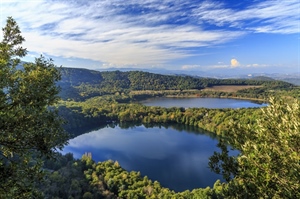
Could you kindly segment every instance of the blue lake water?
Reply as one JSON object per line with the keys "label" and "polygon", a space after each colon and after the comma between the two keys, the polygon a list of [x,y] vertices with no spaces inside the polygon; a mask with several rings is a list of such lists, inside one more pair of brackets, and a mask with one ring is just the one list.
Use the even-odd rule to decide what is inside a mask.
{"label": "blue lake water", "polygon": [[148,106],[159,106],[168,108],[173,107],[195,108],[201,108],[199,107],[210,108],[247,108],[260,107],[267,106],[267,104],[263,103],[254,102],[254,101],[236,99],[218,98],[176,98],[162,97],[158,97],[156,98],[152,98],[139,102],[141,103]]}
{"label": "blue lake water", "polygon": [[[190,190],[201,187],[212,186],[217,179],[221,179],[221,176],[211,172],[208,166],[208,160],[214,151],[220,151],[216,146],[218,142],[214,134],[209,134],[196,128],[180,125],[176,125],[164,127],[159,127],[147,128],[144,126],[135,126],[127,128],[121,128],[117,125],[111,125],[79,136],[69,141],[69,145],[64,148],[63,153],[72,152],[76,158],[80,158],[85,152],[91,152],[94,160],[99,161],[111,160],[118,161],[122,167],[129,171],[140,171],[142,175],[147,175],[152,181],[157,180],[164,186],[176,191]],[[154,98],[140,102],[141,103],[148,106],[177,107],[182,107],[186,108],[193,107],[218,108],[239,108],[260,107],[267,106],[267,104],[254,102],[245,100],[217,98]],[[235,150],[233,153],[238,154]]]}
{"label": "blue lake water", "polygon": [[212,172],[208,167],[208,158],[212,155],[214,151],[218,151],[217,145],[218,141],[213,134],[208,134],[197,130],[177,129],[171,126],[167,127],[159,127],[147,128],[144,126],[137,126],[123,129],[118,126],[111,127],[107,127],[81,135],[69,141],[69,145],[64,148],[63,153],[72,152],[76,158],[80,158],[85,152],[92,152],[92,157],[96,162],[110,159],[118,161],[122,167],[129,171],[140,171],[142,175],[147,175],[152,181],[157,180],[164,186],[176,191],[183,191],[183,190],[209,186],[212,186],[216,180],[222,177]]}

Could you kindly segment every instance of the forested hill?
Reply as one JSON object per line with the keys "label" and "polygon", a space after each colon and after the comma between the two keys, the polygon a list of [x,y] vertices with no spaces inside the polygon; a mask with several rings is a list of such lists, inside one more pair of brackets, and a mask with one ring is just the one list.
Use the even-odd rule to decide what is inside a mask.
{"label": "forested hill", "polygon": [[64,98],[73,98],[88,97],[107,94],[112,94],[116,92],[124,92],[136,90],[176,90],[199,89],[219,85],[257,85],[275,88],[283,88],[292,87],[292,84],[281,81],[277,81],[250,79],[224,79],[204,78],[200,78],[188,76],[164,75],[138,71],[130,71],[126,72],[116,71],[102,72],[85,69],[69,68],[61,68],[62,78],[58,84],[62,89],[61,96]]}

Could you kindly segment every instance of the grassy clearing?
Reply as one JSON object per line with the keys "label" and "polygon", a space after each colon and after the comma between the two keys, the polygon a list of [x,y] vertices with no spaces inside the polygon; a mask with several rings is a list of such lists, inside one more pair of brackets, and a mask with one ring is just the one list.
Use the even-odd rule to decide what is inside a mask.
{"label": "grassy clearing", "polygon": [[195,89],[191,89],[187,90],[163,90],[159,91],[149,90],[142,90],[134,91],[130,91],[130,94],[158,94],[173,93],[188,92],[196,92],[198,91],[199,93],[199,90]]}
{"label": "grassy clearing", "polygon": [[222,86],[218,86],[208,87],[204,89],[201,90],[204,91],[210,91],[227,92],[236,92],[240,90],[251,88],[258,88],[263,86],[244,85],[220,85]]}
{"label": "grassy clearing", "polygon": [[240,90],[251,88],[258,88],[263,86],[245,85],[221,85],[219,86],[214,86],[205,88],[201,90],[194,89],[184,90],[163,90],[159,91],[147,90],[131,91],[130,94],[159,94],[170,93],[168,94],[174,93],[178,93],[182,92],[189,93],[193,93],[201,91],[205,91],[222,92],[236,92]]}

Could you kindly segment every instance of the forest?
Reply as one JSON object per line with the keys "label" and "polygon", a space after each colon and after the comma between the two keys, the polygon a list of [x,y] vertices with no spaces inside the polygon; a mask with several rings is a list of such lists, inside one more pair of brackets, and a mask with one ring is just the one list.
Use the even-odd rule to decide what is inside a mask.
{"label": "forest", "polygon": [[138,71],[121,72],[117,71],[101,72],[84,69],[66,68],[61,68],[62,79],[58,83],[62,90],[60,96],[65,100],[70,100],[81,101],[96,96],[113,95],[117,93],[123,93],[128,94],[134,91],[154,91],[165,91],[181,93],[192,92],[193,94],[197,94],[205,96],[212,95],[217,96],[224,95],[224,93],[199,93],[200,89],[209,88],[218,85],[245,85],[260,86],[243,90],[236,94],[242,96],[256,98],[262,98],[265,92],[270,92],[281,89],[286,90],[290,90],[297,86],[283,81],[274,80],[246,79],[220,79],[173,75],[163,75],[146,72]]}
{"label": "forest", "polygon": [[[177,193],[166,188],[161,187],[158,182],[153,182],[141,174],[133,172],[127,172],[116,162],[109,161],[95,164],[92,160],[92,154],[85,154],[82,160],[77,160],[76,165],[90,158],[92,167],[89,171],[82,172],[86,175],[84,179],[89,181],[89,185],[98,185],[102,191],[96,193],[90,187],[84,190],[80,194],[92,198],[99,193],[102,197],[114,198],[118,197],[123,198],[242,198],[246,197],[255,198],[262,196],[272,198],[293,198],[299,191],[298,174],[293,173],[293,177],[281,176],[296,184],[292,186],[282,184],[288,191],[277,187],[273,189],[273,185],[265,187],[261,184],[256,186],[256,190],[245,188],[243,184],[235,183],[234,179],[228,178],[228,176],[239,176],[242,172],[238,173],[238,160],[229,156],[225,145],[229,144],[242,151],[242,145],[246,140],[253,141],[252,136],[247,137],[243,132],[251,132],[255,134],[252,129],[257,129],[263,124],[259,123],[263,118],[261,109],[255,108],[225,109],[190,108],[186,109],[179,107],[168,108],[158,107],[150,107],[140,104],[139,100],[151,97],[169,96],[202,97],[218,97],[258,99],[265,101],[271,104],[270,108],[274,106],[284,106],[283,100],[289,104],[297,103],[295,109],[294,120],[290,118],[286,121],[295,121],[299,126],[299,102],[294,102],[295,99],[299,99],[299,88],[288,83],[278,81],[222,80],[212,80],[204,79],[213,85],[254,85],[259,86],[231,92],[224,92],[204,90],[192,87],[187,90],[163,86],[162,89],[148,89],[135,90],[135,88],[115,86],[111,93],[104,91],[100,93],[94,92],[93,97],[62,100],[58,102],[57,107],[62,117],[67,119],[66,129],[74,136],[84,133],[86,127],[94,128],[100,125],[114,123],[137,125],[142,124],[146,125],[182,124],[212,132],[222,140],[219,146],[222,150],[221,154],[217,153],[211,157],[210,166],[215,172],[223,174],[228,183],[215,182],[214,187],[201,188]],[[291,140],[293,153],[298,154],[299,147],[295,145],[299,140],[299,134]],[[118,74],[119,79],[125,78],[125,82],[129,82],[123,73],[116,71],[108,74]],[[163,78],[163,76],[141,72],[136,72],[145,76]],[[294,155],[293,162],[296,169],[300,168]],[[101,169],[102,173],[96,170],[106,165],[110,168]],[[281,165],[281,168],[289,169],[289,165]],[[152,80],[145,81],[140,78],[142,85]],[[75,87],[78,93],[82,92],[79,87]],[[295,133],[298,128],[290,128]],[[58,169],[58,174],[62,175],[62,170]],[[123,178],[119,179],[118,174],[122,174]],[[283,116],[288,113],[284,112],[279,113]],[[247,125],[252,128],[245,131]],[[106,171],[113,172],[110,176]],[[279,124],[285,122],[276,120]],[[111,80],[109,84],[116,82]],[[66,169],[66,165],[60,169]],[[275,174],[267,173],[267,176]],[[83,129],[82,133],[77,131]],[[264,177],[262,181],[268,180]],[[273,111],[280,111],[279,108]],[[282,159],[287,159],[283,155]],[[270,117],[275,115],[271,113]],[[85,187],[78,184],[79,187]],[[68,195],[72,193],[63,193]]]}
{"label": "forest", "polygon": [[[27,50],[20,45],[25,41],[14,18],[9,17],[3,31],[4,36],[0,46],[0,116],[0,171],[1,175],[0,198],[201,198],[300,198],[300,156],[299,152],[300,130],[300,88],[287,82],[265,79],[221,79],[205,78],[177,75],[161,75],[138,71],[124,72],[117,71],[109,72],[100,72],[83,69],[59,68],[53,64],[53,60],[41,56],[32,63],[21,63],[21,59],[27,54]],[[141,124],[148,125],[181,124],[193,128],[199,128],[212,133],[220,139],[218,146],[222,152],[215,152],[208,165],[213,171],[222,175],[226,182],[216,181],[213,187],[201,188],[177,192],[161,186],[159,182],[153,181],[138,171],[127,172],[117,161],[94,162],[92,153],[84,154],[81,159],[75,159],[72,154],[63,155],[58,152],[67,144],[69,139],[97,127],[115,123],[122,125],[132,125]],[[268,103],[267,107],[262,108],[218,109],[173,107],[169,108],[146,106],[139,103],[140,100],[159,96],[186,97],[213,97],[253,99]],[[235,91],[215,90],[216,86],[248,86]],[[241,152],[238,156],[229,156],[228,151],[228,144]]]}
{"label": "forest", "polygon": [[[299,167],[299,144],[299,101],[286,105],[281,101],[275,101],[271,98],[269,107],[263,109],[253,108],[236,109],[176,108],[149,107],[136,103],[118,103],[111,98],[95,97],[83,102],[60,101],[59,107],[61,114],[69,114],[69,121],[66,128],[71,132],[76,132],[71,129],[80,129],[85,126],[95,127],[100,124],[115,122],[134,125],[141,124],[147,125],[160,124],[184,124],[192,127],[205,129],[206,131],[213,132],[221,139],[220,147],[222,151],[221,155],[217,153],[211,157],[210,166],[215,171],[224,175],[224,179],[228,179],[228,184],[217,181],[213,187],[201,188],[177,193],[167,188],[161,187],[158,181],[153,182],[138,172],[126,172],[117,162],[109,161],[96,163],[92,161],[92,154],[85,154],[81,160],[73,160],[68,153],[70,160],[66,162],[65,157],[58,158],[65,161],[64,165],[47,165],[49,169],[57,171],[51,173],[47,183],[52,182],[51,186],[62,186],[55,181],[64,182],[65,188],[53,188],[52,190],[62,190],[56,194],[47,189],[43,189],[45,194],[61,196],[64,194],[76,198],[77,194],[90,198],[102,197],[107,198],[225,198],[242,198],[246,197],[255,198],[262,196],[272,198],[294,198],[299,192],[298,175]],[[242,151],[245,143],[249,141],[253,142],[250,146],[259,148],[251,149],[243,154],[252,157],[256,151],[255,157],[261,157],[261,163],[266,165],[262,168],[257,167],[251,162],[252,166],[246,165],[244,173],[238,169],[240,160],[228,156],[227,143]],[[82,167],[82,164],[90,164],[89,168],[81,169],[82,173],[74,174],[69,174],[70,168],[75,165]],[[264,143],[273,143],[278,136],[283,140],[289,139],[288,146],[281,144],[277,146],[271,145],[269,149]],[[239,180],[236,185],[235,179],[228,178],[235,175],[237,180],[239,175],[244,175],[243,179],[252,180],[252,187],[247,187]],[[267,131],[261,133],[273,139],[256,137],[255,131]],[[71,192],[70,184],[79,187],[80,194]],[[78,179],[74,182],[69,176],[79,175]],[[274,151],[271,158],[266,160],[270,150]],[[254,175],[252,179],[247,179],[249,172]],[[279,158],[275,168],[273,158]],[[275,182],[279,178],[287,184]],[[75,111],[77,118],[70,117]],[[294,171],[289,170],[293,164]],[[290,131],[289,135],[285,135],[286,131]],[[279,169],[283,172],[280,177]],[[76,136],[84,132],[77,132]],[[268,132],[265,128],[273,130]],[[287,174],[282,171],[292,172]],[[262,143],[256,141],[262,139]],[[262,169],[259,173],[256,169]],[[96,190],[91,188],[97,186]],[[64,111],[60,110],[63,106]],[[270,181],[267,185],[263,184]]]}

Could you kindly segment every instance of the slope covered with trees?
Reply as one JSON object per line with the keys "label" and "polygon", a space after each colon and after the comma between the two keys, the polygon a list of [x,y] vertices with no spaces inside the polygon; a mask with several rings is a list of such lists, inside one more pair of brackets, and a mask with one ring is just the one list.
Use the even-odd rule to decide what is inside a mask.
{"label": "slope covered with trees", "polygon": [[[60,197],[65,196],[84,196],[88,198],[102,197],[107,198],[219,198],[299,198],[300,188],[299,178],[300,168],[299,162],[300,120],[300,102],[296,99],[291,105],[279,100],[271,99],[268,107],[262,109],[222,110],[192,109],[188,111],[178,108],[167,109],[159,107],[135,107],[119,106],[115,103],[109,108],[116,107],[109,112],[117,119],[119,114],[123,115],[122,111],[128,111],[125,119],[135,121],[142,116],[153,118],[152,122],[164,123],[175,122],[181,123],[181,118],[190,126],[202,124],[207,121],[207,125],[211,126],[212,131],[217,132],[215,126],[221,127],[222,141],[219,145],[221,149],[221,153],[216,153],[210,159],[210,166],[216,173],[221,173],[228,182],[224,183],[216,182],[213,188],[201,188],[177,193],[161,186],[158,182],[153,182],[146,177],[137,172],[128,172],[121,168],[117,162],[109,161],[97,163],[92,162],[91,155],[84,155],[81,161],[73,161],[65,166],[59,167],[56,172],[51,173],[45,188],[45,194],[55,194]],[[232,157],[228,155],[228,143],[240,151],[240,155]],[[75,195],[71,190],[78,190]]]}
{"label": "slope covered with trees", "polygon": [[122,198],[145,199],[156,198],[177,198],[181,199],[190,198],[200,198],[202,199],[215,198],[220,195],[220,191],[222,187],[220,180],[216,182],[213,188],[201,188],[177,193],[167,188],[161,186],[159,182],[150,180],[147,176],[143,176],[140,172],[134,171],[128,172],[121,167],[117,161],[107,160],[109,161],[95,163],[92,159],[91,154],[84,154],[80,160],[74,160],[71,154],[66,154],[65,156],[61,156],[55,165],[50,162],[46,162],[45,167],[54,172],[48,173],[47,178],[43,184],[37,185],[39,189],[43,190],[44,197],[49,198],[83,198],[87,199],[100,198],[109,198],[113,199]]}
{"label": "slope covered with trees", "polygon": [[[300,198],[299,173],[300,110],[299,100],[289,103],[294,98],[287,96],[291,94],[299,99],[299,91],[290,84],[279,81],[243,80],[223,80],[177,76],[167,76],[142,72],[99,72],[82,69],[59,69],[53,65],[52,61],[40,56],[34,63],[25,64],[20,68],[16,67],[27,51],[20,46],[24,40],[16,23],[12,18],[8,18],[0,48],[0,181],[0,198],[149,198]],[[222,153],[214,153],[210,165],[213,170],[224,175],[227,183],[216,182],[213,188],[198,189],[177,193],[161,186],[158,182],[154,182],[137,172],[127,172],[116,162],[110,161],[95,163],[89,154],[83,156],[81,160],[75,160],[71,154],[63,156],[56,154],[57,149],[61,149],[66,143],[69,137],[62,127],[63,122],[56,109],[70,123],[63,126],[70,131],[84,127],[91,127],[116,121],[121,122],[135,122],[149,124],[178,123],[202,128],[216,133],[224,141],[219,144]],[[263,96],[285,94],[285,101],[271,100],[269,107],[261,109],[213,109],[195,108],[191,109],[177,108],[147,107],[137,103],[128,103],[139,97],[133,95],[131,91],[141,91],[146,90],[157,91],[176,90],[180,93],[186,89],[200,89],[215,85],[257,85],[261,87],[248,89],[235,94],[250,96],[254,95]],[[226,143],[241,151],[239,156],[233,157],[228,156]],[[62,89],[61,96],[68,100],[58,102],[58,84]],[[204,96],[209,95],[222,96],[222,93],[200,93]],[[269,95],[264,95],[267,90]]]}
{"label": "slope covered with trees", "polygon": [[65,101],[59,103],[59,111],[62,117],[68,121],[65,128],[72,133],[75,133],[75,129],[83,129],[88,126],[92,127],[113,122],[123,122],[142,123],[147,125],[152,124],[166,124],[175,123],[193,126],[201,128],[205,130],[213,132],[220,135],[224,132],[229,130],[229,125],[231,120],[239,121],[242,123],[254,123],[260,116],[259,109],[254,108],[230,109],[218,109],[196,108],[191,108],[187,109],[178,107],[169,108],[157,107],[151,107],[135,103],[118,103],[117,101],[103,97],[94,97],[83,102]]}
{"label": "slope covered with trees", "polygon": [[[187,76],[163,75],[146,72],[137,71],[123,72],[118,71],[102,72],[94,71],[85,69],[63,68],[61,69],[62,75],[62,80],[57,84],[62,87],[61,95],[63,99],[84,100],[96,96],[100,96],[114,94],[117,92],[122,93],[128,93],[131,91],[143,91],[147,90],[154,91],[159,91],[178,90],[180,91],[193,89],[197,90],[218,85],[249,85],[262,86],[258,88],[249,89],[248,96],[253,96],[253,94],[260,94],[265,91],[272,90],[293,88],[292,84],[286,82],[273,80],[228,79],[199,78]],[[239,94],[244,95],[243,90]],[[247,97],[247,90],[246,95]]]}

